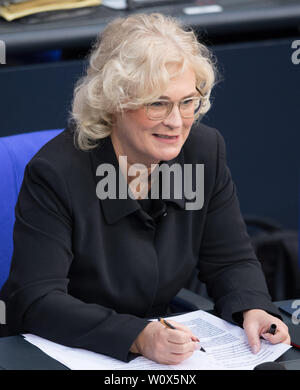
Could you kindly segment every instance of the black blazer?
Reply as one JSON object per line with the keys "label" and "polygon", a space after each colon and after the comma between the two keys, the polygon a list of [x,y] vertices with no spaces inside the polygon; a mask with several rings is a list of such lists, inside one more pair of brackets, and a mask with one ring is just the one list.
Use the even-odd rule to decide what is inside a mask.
{"label": "black blazer", "polygon": [[204,164],[204,206],[199,210],[189,211],[185,209],[186,199],[175,199],[171,192],[171,199],[157,201],[157,218],[149,216],[140,206],[139,202],[130,198],[98,200],[95,187],[101,178],[96,176],[97,165],[104,163],[118,164],[110,138],[103,139],[97,148],[87,152],[80,151],[74,146],[72,128],[68,128],[44,146],[32,159],[26,167],[23,183],[15,210],[16,218],[14,229],[14,250],[9,277],[0,294],[7,307],[7,322],[10,333],[33,333],[58,343],[90,350],[127,361],[131,344],[148,322],[147,318],[165,314],[171,300],[184,285],[193,272],[197,272],[200,280],[206,283],[208,290],[215,302],[215,307],[220,316],[229,321],[237,321],[241,312],[247,309],[260,308],[280,317],[278,310],[271,302],[260,265],[254,254],[240,211],[236,191],[226,164],[224,140],[219,132],[202,124],[193,127],[189,136],[178,157],[169,163]]}

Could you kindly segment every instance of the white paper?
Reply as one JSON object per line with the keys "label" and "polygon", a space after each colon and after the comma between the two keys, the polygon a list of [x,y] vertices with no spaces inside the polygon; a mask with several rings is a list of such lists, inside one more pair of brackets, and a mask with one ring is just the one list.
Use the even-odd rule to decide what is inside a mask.
{"label": "white paper", "polygon": [[188,15],[193,15],[204,14],[222,12],[224,8],[218,5],[209,5],[207,6],[191,6],[183,8],[183,12]]}
{"label": "white paper", "polygon": [[191,357],[177,365],[168,365],[158,364],[141,356],[127,363],[103,355],[79,348],[71,348],[61,345],[31,334],[24,334],[25,339],[56,360],[73,370],[184,370],[247,370],[251,370],[258,364],[269,361],[274,361],[292,346],[284,344],[279,344],[273,345],[265,340],[261,340],[261,350],[256,354],[251,353],[244,330],[201,310],[186,314],[173,317],[170,319],[188,326],[199,339],[206,352],[196,350]]}
{"label": "white paper", "polygon": [[265,340],[261,340],[261,345],[260,350],[257,354],[253,354],[248,343],[245,331],[241,328],[208,313],[202,310],[186,314],[182,316],[172,317],[172,320],[180,322],[189,327],[196,336],[200,339],[200,343],[206,351],[207,355],[218,362],[224,369],[245,370],[251,370],[257,365],[266,362],[274,361],[292,346],[282,343],[273,345]]}
{"label": "white paper", "polygon": [[126,9],[127,5],[126,4],[126,0],[102,0],[102,2],[101,4],[110,8],[117,9]]}
{"label": "white paper", "polygon": [[[196,6],[191,6],[185,7],[183,8],[183,12],[188,15],[205,14],[211,13],[222,12],[224,8],[219,5],[198,5]],[[101,4],[107,7],[114,9],[119,9],[119,10],[128,8],[127,7],[127,5],[126,0],[102,0]]]}

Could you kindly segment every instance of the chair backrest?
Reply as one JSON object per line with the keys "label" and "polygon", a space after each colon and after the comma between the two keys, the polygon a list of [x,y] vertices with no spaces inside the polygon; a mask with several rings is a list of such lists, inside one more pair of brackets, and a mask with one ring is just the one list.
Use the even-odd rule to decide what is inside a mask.
{"label": "chair backrest", "polygon": [[38,152],[41,147],[51,139],[60,133],[63,130],[60,129],[56,130],[50,130],[27,133],[4,137],[0,137],[0,218],[0,289],[8,276],[13,250],[13,229],[15,218],[14,211],[23,178],[25,167],[34,155]]}

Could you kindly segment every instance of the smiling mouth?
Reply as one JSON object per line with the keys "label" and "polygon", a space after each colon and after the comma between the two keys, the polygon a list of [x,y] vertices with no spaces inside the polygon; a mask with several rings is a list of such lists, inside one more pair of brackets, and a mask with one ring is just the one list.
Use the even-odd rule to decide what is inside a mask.
{"label": "smiling mouth", "polygon": [[168,139],[176,139],[180,136],[177,135],[173,136],[164,135],[160,134],[152,134],[155,136],[159,138]]}

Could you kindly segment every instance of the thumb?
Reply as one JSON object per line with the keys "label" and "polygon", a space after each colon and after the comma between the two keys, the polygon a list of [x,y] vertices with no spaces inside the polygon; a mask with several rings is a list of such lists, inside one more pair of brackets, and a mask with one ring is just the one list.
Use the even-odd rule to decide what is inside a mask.
{"label": "thumb", "polygon": [[248,342],[251,348],[252,352],[253,353],[255,354],[259,352],[260,348],[260,341],[259,330],[257,326],[251,325],[253,326],[248,326],[245,330],[248,340]]}

